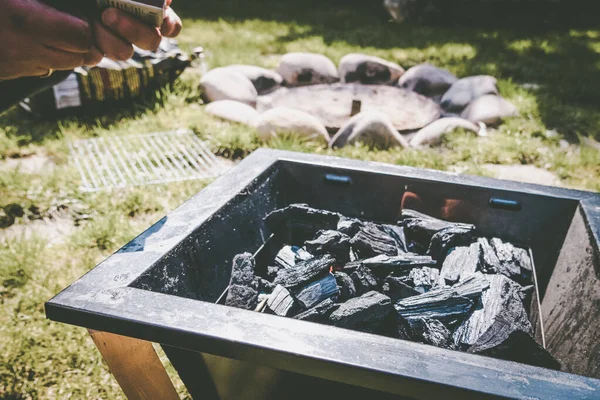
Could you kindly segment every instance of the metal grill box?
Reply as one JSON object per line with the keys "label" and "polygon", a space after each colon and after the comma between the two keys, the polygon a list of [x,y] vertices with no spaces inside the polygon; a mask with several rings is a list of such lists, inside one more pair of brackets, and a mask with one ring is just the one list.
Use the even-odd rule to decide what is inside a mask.
{"label": "metal grill box", "polygon": [[[248,399],[393,398],[476,398],[499,397],[537,399],[600,398],[600,338],[600,279],[599,274],[600,194],[451,174],[398,166],[260,149],[47,303],[46,314],[52,320],[161,343],[194,398]],[[262,220],[268,212],[292,203],[300,203],[370,220],[395,222],[402,207],[413,207],[434,216],[475,224],[483,235],[496,236],[532,249],[540,307],[535,312],[536,337],[564,365],[561,372],[337,328],[231,308],[214,303],[229,284],[232,257],[241,252],[256,252],[270,235]]]}

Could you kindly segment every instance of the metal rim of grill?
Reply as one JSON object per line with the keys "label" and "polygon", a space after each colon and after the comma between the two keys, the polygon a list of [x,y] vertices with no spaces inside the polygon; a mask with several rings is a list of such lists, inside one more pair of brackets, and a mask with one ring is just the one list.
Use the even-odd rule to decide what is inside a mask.
{"label": "metal rim of grill", "polygon": [[71,157],[81,176],[82,183],[80,189],[85,192],[92,192],[138,186],[169,183],[200,179],[215,179],[228,169],[209,149],[207,145],[190,130],[184,129],[175,131],[86,139],[69,143]]}

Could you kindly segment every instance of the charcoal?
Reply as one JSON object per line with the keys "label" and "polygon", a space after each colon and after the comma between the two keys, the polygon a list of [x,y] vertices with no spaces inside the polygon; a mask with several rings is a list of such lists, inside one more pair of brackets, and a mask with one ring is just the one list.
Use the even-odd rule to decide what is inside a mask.
{"label": "charcoal", "polygon": [[304,285],[308,283],[329,271],[335,263],[335,259],[329,255],[324,255],[300,262],[292,269],[281,269],[278,273],[274,281],[275,284],[279,284],[287,288],[291,288]]}
{"label": "charcoal", "polygon": [[334,272],[335,279],[340,292],[340,300],[345,301],[356,296],[356,289],[353,281],[351,277],[347,274],[343,272]]}
{"label": "charcoal", "polygon": [[385,295],[391,298],[392,302],[397,302],[398,300],[419,295],[421,293],[410,286],[403,282],[401,278],[390,276],[385,279],[382,291]]}
{"label": "charcoal", "polygon": [[443,323],[438,320],[430,318],[416,318],[412,332],[413,339],[420,342],[438,347],[450,349],[453,349],[452,337],[452,333]]}
{"label": "charcoal", "polygon": [[235,256],[232,264],[232,271],[231,275],[230,284],[235,284],[248,286],[254,281],[255,275],[255,261],[253,255],[249,253],[243,253]]}
{"label": "charcoal", "polygon": [[314,255],[319,255],[329,253],[333,255],[338,261],[347,261],[350,256],[350,237],[337,231],[328,230],[330,231],[321,231],[314,240],[308,241],[304,244],[308,252]]}
{"label": "charcoal", "polygon": [[277,253],[275,260],[275,264],[280,267],[285,269],[292,268],[299,262],[308,260],[314,257],[310,253],[303,249],[297,246],[285,246]]}
{"label": "charcoal", "polygon": [[438,285],[440,273],[439,269],[427,267],[422,267],[420,268],[413,268],[410,272],[408,277],[408,281],[417,292],[421,294],[425,293],[429,291]]}
{"label": "charcoal", "polygon": [[480,272],[475,273],[465,278],[455,285],[452,288],[457,295],[474,299],[478,299],[482,294],[485,291],[490,288],[490,283],[489,279]]}
{"label": "charcoal", "polygon": [[276,285],[269,281],[265,279],[261,278],[259,278],[259,291],[263,292],[270,293],[273,291],[276,286]]}
{"label": "charcoal", "polygon": [[226,299],[225,305],[248,310],[254,310],[258,303],[258,299],[259,293],[257,289],[258,287],[258,282],[256,282],[256,288],[250,286],[238,285],[236,284],[230,285]]}
{"label": "charcoal", "polygon": [[294,300],[290,292],[284,287],[280,285],[277,285],[270,296],[267,304],[270,309],[276,314],[280,316],[290,316],[297,308]]}
{"label": "charcoal", "polygon": [[314,209],[305,204],[294,204],[282,209],[274,211],[265,218],[265,222],[268,228],[277,236],[289,244],[300,244],[307,240],[312,239],[316,233],[322,230],[335,230],[340,218],[339,214],[323,210]]}
{"label": "charcoal", "polygon": [[342,270],[345,273],[349,275],[356,271],[356,270],[362,266],[363,266],[362,262],[357,260],[358,261],[352,261],[345,264]]}
{"label": "charcoal", "polygon": [[355,271],[350,275],[355,285],[357,295],[361,295],[368,292],[373,290],[377,290],[379,286],[379,283],[377,279],[369,269],[363,266],[361,266]]}
{"label": "charcoal", "polygon": [[[475,227],[469,224],[455,223],[445,221],[422,214],[413,210],[404,209],[402,212],[402,224],[404,227],[404,231],[408,240],[417,242],[423,246],[429,247],[433,236],[444,229],[449,227],[460,228],[467,230],[474,231]],[[443,244],[442,236],[437,239],[440,245]],[[438,247],[434,251],[440,250]]]}
{"label": "charcoal", "polygon": [[305,321],[316,322],[325,322],[329,318],[330,314],[338,308],[340,304],[336,304],[332,299],[327,299],[322,302],[311,308],[293,317],[296,319]]}
{"label": "charcoal", "polygon": [[289,269],[294,267],[296,263],[295,258],[295,253],[292,248],[292,246],[285,246],[277,253],[275,260],[275,264],[280,267],[284,269]]}
{"label": "charcoal", "polygon": [[403,226],[391,225],[384,224],[380,226],[380,230],[381,229],[396,241],[396,245],[401,252],[407,252],[408,250],[407,246],[407,242]]}
{"label": "charcoal", "polygon": [[521,288],[519,294],[523,303],[527,309],[529,305],[530,306],[533,295],[535,292],[535,286],[533,285],[528,285],[530,286],[525,286]]}
{"label": "charcoal", "polygon": [[329,321],[336,326],[344,328],[359,330],[365,332],[376,332],[386,321],[388,317],[393,311],[392,303],[390,298],[376,291],[372,291],[352,299],[340,305],[340,307],[330,315]]}
{"label": "charcoal", "polygon": [[386,276],[392,273],[400,274],[413,268],[428,266],[435,266],[436,262],[429,256],[422,256],[411,253],[403,253],[395,256],[381,255],[361,261],[363,266],[367,267],[380,276]]}
{"label": "charcoal", "polygon": [[457,295],[451,287],[445,287],[440,289],[436,289],[424,294],[404,299],[396,302],[395,307],[397,313],[409,323],[413,327],[418,323],[417,318],[430,318],[444,320],[463,319],[471,310],[474,304],[471,299]]}
{"label": "charcoal", "polygon": [[[503,275],[487,275],[486,278],[489,281],[490,287],[482,293],[480,304],[473,312],[470,317],[461,324],[454,333],[454,343],[463,348],[472,346],[493,326],[503,329],[508,329],[510,332],[520,330],[530,334],[532,333],[532,328],[525,309],[522,303],[520,295],[520,286],[516,283]],[[495,332],[487,334],[493,336]],[[508,324],[507,328],[503,326]]]}
{"label": "charcoal", "polygon": [[527,251],[521,248],[516,247],[497,238],[491,239],[489,242],[485,237],[478,240],[482,249],[483,255],[482,257],[481,268],[484,272],[492,274],[501,274],[525,286],[532,284],[533,269],[531,260]]}
{"label": "charcoal", "polygon": [[510,322],[498,327],[498,319],[491,328],[472,346],[467,351],[467,352],[530,365],[557,370],[561,370],[561,365],[550,353],[537,343],[533,337],[529,334],[520,330],[512,330]]}
{"label": "charcoal", "polygon": [[339,294],[339,290],[334,276],[330,273],[323,278],[310,284],[307,286],[299,290],[294,292],[294,296],[297,302],[305,309],[309,309],[327,299]]}
{"label": "charcoal", "polygon": [[337,227],[337,231],[346,235],[353,238],[364,225],[360,220],[345,217],[341,217],[338,223]]}
{"label": "charcoal", "polygon": [[267,276],[270,280],[274,280],[276,277],[281,267],[277,266],[271,266],[267,267]]}
{"label": "charcoal", "polygon": [[358,233],[352,238],[351,243],[352,247],[356,252],[360,258],[368,258],[383,254],[390,256],[398,255],[402,251],[398,246],[395,239],[390,236],[376,225],[372,223],[368,223],[360,229]]}
{"label": "charcoal", "polygon": [[445,259],[440,272],[440,280],[451,286],[463,278],[473,274],[476,272],[479,266],[481,251],[479,243],[474,243],[468,247],[457,247],[452,250]]}
{"label": "charcoal", "polygon": [[428,253],[433,259],[437,260],[440,265],[442,264],[446,256],[451,249],[458,246],[469,246],[473,241],[473,236],[475,228],[473,225],[457,225],[459,224],[446,227],[440,230],[433,235],[429,246]]}
{"label": "charcoal", "polygon": [[259,280],[254,276],[255,264],[254,257],[248,253],[244,253],[234,257],[229,288],[225,301],[225,305],[231,306],[244,309],[254,309],[258,303],[259,287]]}

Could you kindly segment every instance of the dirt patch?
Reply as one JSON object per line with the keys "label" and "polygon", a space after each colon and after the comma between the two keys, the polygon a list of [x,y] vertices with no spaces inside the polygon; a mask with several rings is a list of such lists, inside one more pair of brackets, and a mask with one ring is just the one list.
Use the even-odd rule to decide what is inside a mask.
{"label": "dirt patch", "polygon": [[0,171],[18,171],[22,173],[35,174],[44,171],[50,171],[56,167],[56,163],[48,156],[43,154],[32,154],[34,155],[18,158],[9,158],[0,162]]}
{"label": "dirt patch", "polygon": [[67,237],[75,231],[76,227],[72,219],[62,216],[57,218],[41,220],[37,220],[24,224],[19,224],[13,225],[8,228],[0,230],[0,242],[7,240],[18,238],[27,239],[34,236],[46,240],[51,245],[63,243]]}
{"label": "dirt patch", "polygon": [[503,165],[487,164],[482,167],[492,174],[495,178],[507,180],[551,186],[562,186],[560,179],[552,173],[546,170],[530,165]]}

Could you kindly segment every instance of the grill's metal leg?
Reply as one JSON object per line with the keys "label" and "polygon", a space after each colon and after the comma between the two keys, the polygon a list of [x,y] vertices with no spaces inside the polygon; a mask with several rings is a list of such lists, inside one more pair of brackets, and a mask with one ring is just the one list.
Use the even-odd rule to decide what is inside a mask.
{"label": "grill's metal leg", "polygon": [[104,332],[89,330],[90,335],[126,396],[130,400],[148,400],[152,399],[173,400],[179,400],[180,398],[162,364],[151,343],[137,339]]}
{"label": "grill's metal leg", "polygon": [[[169,346],[161,345],[164,351],[179,374],[189,393],[193,399],[204,400],[221,400],[202,354]],[[237,383],[233,382],[230,384],[234,385]]]}

